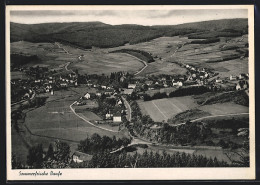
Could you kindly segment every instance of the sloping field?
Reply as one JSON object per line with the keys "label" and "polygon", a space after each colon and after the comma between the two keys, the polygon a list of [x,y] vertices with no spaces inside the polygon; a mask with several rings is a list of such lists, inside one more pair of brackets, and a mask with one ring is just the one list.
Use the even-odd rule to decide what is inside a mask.
{"label": "sloping field", "polygon": [[[50,137],[73,140],[79,141],[81,139],[85,139],[87,135],[91,135],[95,133],[111,136],[115,135],[114,133],[96,128],[79,118],[71,111],[69,107],[79,96],[75,92],[69,91],[64,91],[56,93],[48,99],[45,105],[39,108],[33,110],[29,112],[27,112],[25,122],[26,126],[30,129],[32,133]],[[89,114],[85,115],[86,117],[91,115],[90,119],[98,118],[95,114],[90,112]],[[115,134],[120,137],[123,134]]]}
{"label": "sloping field", "polygon": [[220,73],[219,76],[223,77],[227,77],[231,74],[234,75],[238,75],[242,73],[248,73],[248,59],[247,57],[239,59],[241,57],[246,56],[246,52],[248,48],[247,43],[248,45],[248,38],[246,34],[242,36],[237,37],[230,39],[221,39],[220,42],[208,44],[186,44],[177,51],[171,58],[173,60],[187,64],[196,65],[194,66],[201,67],[210,68],[215,70]]}
{"label": "sloping field", "polygon": [[210,113],[212,115],[223,115],[228,114],[243,113],[247,113],[249,112],[249,108],[245,106],[240,105],[233,103],[223,103],[221,104],[205,105],[197,108],[199,109],[206,112]]}
{"label": "sloping field", "polygon": [[139,105],[143,114],[147,114],[151,116],[151,118],[155,121],[161,121],[165,120],[166,121],[179,113],[195,107],[197,106],[192,97],[188,96],[183,97],[167,98],[163,99],[155,100],[144,102],[138,102]]}
{"label": "sloping field", "polygon": [[[18,41],[20,42],[15,42],[11,43],[11,53],[21,53],[27,55],[37,55],[37,57],[42,61],[39,61],[39,64],[43,65],[42,64],[50,66],[50,68],[55,68],[53,67],[59,68],[59,65],[69,62],[77,61],[77,59],[75,56],[66,54],[63,50],[56,45],[52,43],[33,43],[22,41]],[[35,66],[37,64],[33,63],[31,66]],[[30,66],[31,65],[29,63],[28,66]]]}
{"label": "sloping field", "polygon": [[109,74],[112,72],[126,71],[131,72],[135,72],[142,68],[144,64],[134,57],[130,55],[122,53],[112,53],[108,54],[104,53],[103,54],[95,53],[88,53],[86,57],[85,56],[84,61],[77,63],[71,65],[70,67],[78,69],[80,73],[95,74],[100,74],[104,73],[105,74]]}

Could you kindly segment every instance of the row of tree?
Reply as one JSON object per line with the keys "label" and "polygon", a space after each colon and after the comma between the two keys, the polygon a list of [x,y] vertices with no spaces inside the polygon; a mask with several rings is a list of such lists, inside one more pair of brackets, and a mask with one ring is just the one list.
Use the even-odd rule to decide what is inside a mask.
{"label": "row of tree", "polygon": [[81,168],[152,168],[173,167],[227,167],[230,165],[225,162],[217,159],[207,158],[205,156],[199,155],[190,154],[182,153],[177,152],[172,154],[166,153],[165,151],[161,154],[156,152],[145,150],[142,154],[136,152],[133,154],[128,154],[125,152],[115,154],[111,154],[107,152],[98,153],[94,154],[92,160],[79,165],[75,163],[70,166]]}
{"label": "row of tree", "polygon": [[82,152],[90,154],[94,154],[100,152],[107,151],[111,151],[119,148],[123,146],[124,147],[131,143],[131,139],[125,137],[116,139],[115,135],[111,138],[107,136],[102,136],[102,138],[99,134],[95,133],[90,138],[86,138],[85,140],[80,141],[80,143],[78,146],[78,150]]}

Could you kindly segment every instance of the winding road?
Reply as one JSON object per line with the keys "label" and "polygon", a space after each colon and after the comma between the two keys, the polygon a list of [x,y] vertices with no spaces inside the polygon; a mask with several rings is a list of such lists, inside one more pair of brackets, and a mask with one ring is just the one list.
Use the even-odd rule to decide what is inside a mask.
{"label": "winding road", "polygon": [[116,131],[101,127],[94,124],[89,121],[85,118],[76,113],[74,108],[72,106],[78,101],[73,102],[70,106],[69,106],[72,112],[78,117],[83,120],[87,123],[97,128],[111,132],[115,133],[119,133],[121,131]]}

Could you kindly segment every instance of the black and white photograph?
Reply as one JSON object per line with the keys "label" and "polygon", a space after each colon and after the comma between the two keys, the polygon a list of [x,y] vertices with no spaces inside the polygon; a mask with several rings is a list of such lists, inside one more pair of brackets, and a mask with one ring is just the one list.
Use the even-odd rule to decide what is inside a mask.
{"label": "black and white photograph", "polygon": [[7,58],[6,62],[7,112],[7,177],[11,180],[111,180],[148,179],[182,180],[193,179],[255,179],[255,169],[254,66],[254,10],[252,5],[206,6],[92,6],[41,6],[6,6],[6,40]]}

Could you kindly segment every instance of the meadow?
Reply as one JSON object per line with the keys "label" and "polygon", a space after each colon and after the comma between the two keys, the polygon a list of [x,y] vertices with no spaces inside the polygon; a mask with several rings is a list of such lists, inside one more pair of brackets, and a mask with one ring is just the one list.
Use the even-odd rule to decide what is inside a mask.
{"label": "meadow", "polygon": [[181,112],[188,110],[197,106],[197,104],[196,104],[191,96],[186,96],[182,97],[168,98],[163,99],[148,101],[139,101],[138,104],[140,107],[143,114],[150,115],[153,120],[156,121],[166,121]]}

